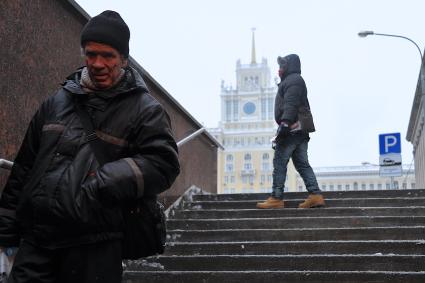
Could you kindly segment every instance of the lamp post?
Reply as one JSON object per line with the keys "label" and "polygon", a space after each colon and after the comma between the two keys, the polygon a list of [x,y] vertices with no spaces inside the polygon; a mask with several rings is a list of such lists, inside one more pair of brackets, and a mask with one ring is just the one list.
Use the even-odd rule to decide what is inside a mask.
{"label": "lamp post", "polygon": [[[399,35],[392,34],[376,33],[373,31],[360,31],[358,34],[359,37],[364,38],[370,35],[374,35],[391,37],[400,38],[407,40],[414,44],[418,51],[420,55],[420,76],[419,74],[420,80],[420,84],[421,96],[425,95],[425,82],[423,68],[423,55],[421,50],[417,43],[411,39],[407,37]],[[394,178],[395,177],[391,176],[391,187],[394,187],[393,182]],[[425,105],[422,106],[425,108]]]}
{"label": "lamp post", "polygon": [[364,38],[370,35],[374,35],[392,37],[401,38],[405,39],[409,41],[415,45],[420,55],[421,63],[422,66],[422,59],[423,57],[422,52],[418,44],[411,39],[407,37],[399,35],[390,34],[376,33],[373,31],[362,31],[358,33],[358,36]]}
{"label": "lamp post", "polygon": [[420,65],[420,80],[421,94],[424,95],[425,93],[425,82],[423,68],[423,55],[421,50],[417,43],[411,39],[407,37],[399,35],[392,34],[376,33],[373,31],[360,31],[358,34],[359,37],[364,38],[370,35],[385,36],[390,37],[401,38],[409,41],[414,44],[418,51],[420,55],[421,64]]}

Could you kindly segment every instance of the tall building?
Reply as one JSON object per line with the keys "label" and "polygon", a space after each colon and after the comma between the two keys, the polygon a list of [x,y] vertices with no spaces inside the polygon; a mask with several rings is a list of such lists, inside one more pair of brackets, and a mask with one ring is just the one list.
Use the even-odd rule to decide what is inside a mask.
{"label": "tall building", "polygon": [[[252,38],[251,62],[243,65],[239,59],[236,63],[236,87],[228,86],[222,80],[221,87],[221,120],[217,128],[208,130],[225,148],[218,153],[218,183],[218,193],[245,193],[270,192],[272,187],[272,176],[274,151],[271,146],[271,140],[274,136],[277,128],[274,119],[274,100],[277,90],[277,85],[271,83],[270,69],[264,57],[259,64],[256,60],[255,36],[253,28]],[[286,187],[296,189],[296,178],[294,166],[290,163],[288,167],[288,175]]]}

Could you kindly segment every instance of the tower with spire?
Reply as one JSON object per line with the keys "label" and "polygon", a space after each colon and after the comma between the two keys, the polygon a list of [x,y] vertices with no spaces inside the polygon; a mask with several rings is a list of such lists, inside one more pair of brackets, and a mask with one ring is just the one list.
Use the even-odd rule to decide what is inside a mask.
{"label": "tower with spire", "polygon": [[[242,64],[240,58],[236,63],[236,87],[229,86],[223,80],[221,84],[221,119],[218,128],[208,130],[212,133],[225,148],[218,155],[218,193],[247,193],[270,192],[272,185],[273,156],[274,152],[271,147],[271,140],[274,136],[277,128],[274,118],[274,100],[277,90],[277,86],[272,84],[270,72],[266,59],[262,58],[261,63],[257,63],[256,57],[255,34],[255,28],[252,29],[251,60],[249,64]],[[287,188],[296,188],[296,177],[294,168],[291,164],[288,168],[288,175]]]}

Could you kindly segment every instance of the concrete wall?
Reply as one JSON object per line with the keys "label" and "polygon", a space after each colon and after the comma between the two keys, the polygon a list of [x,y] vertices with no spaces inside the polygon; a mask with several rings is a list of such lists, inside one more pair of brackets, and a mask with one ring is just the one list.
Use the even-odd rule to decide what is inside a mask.
{"label": "concrete wall", "polygon": [[[74,1],[58,0],[54,1],[36,0],[27,1],[22,0],[0,1],[0,36],[2,44],[0,52],[0,158],[13,160],[22,141],[27,126],[36,109],[45,98],[54,93],[66,76],[83,63],[80,53],[79,39],[81,30],[87,20],[87,14],[76,5]],[[208,192],[216,193],[216,162],[217,146],[213,139],[207,134],[202,134],[200,137],[182,146],[180,153],[182,172],[171,189],[161,196],[167,205],[176,199],[193,184]],[[180,140],[202,126],[188,113],[139,65],[133,61],[133,65],[142,73],[153,96],[161,102],[171,116],[176,140]],[[6,170],[0,169],[0,191],[4,186],[8,174]]]}
{"label": "concrete wall", "polygon": [[[0,1],[0,36],[1,40],[0,59],[0,158],[13,160],[19,147],[28,124],[38,105],[56,90],[67,74],[82,64],[78,38],[84,21],[84,17],[68,12],[70,5],[66,7],[59,1],[52,1],[36,0],[30,1],[18,0],[16,1]],[[5,183],[7,174],[4,170],[0,169],[0,188],[2,189]]]}

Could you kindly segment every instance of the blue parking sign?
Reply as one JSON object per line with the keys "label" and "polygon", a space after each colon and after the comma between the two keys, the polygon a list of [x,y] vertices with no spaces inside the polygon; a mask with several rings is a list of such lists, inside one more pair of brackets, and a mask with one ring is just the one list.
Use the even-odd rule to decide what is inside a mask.
{"label": "blue parking sign", "polygon": [[390,134],[381,134],[379,135],[379,139],[380,155],[391,153],[396,153],[400,154],[401,152],[401,144],[400,133],[392,133]]}

